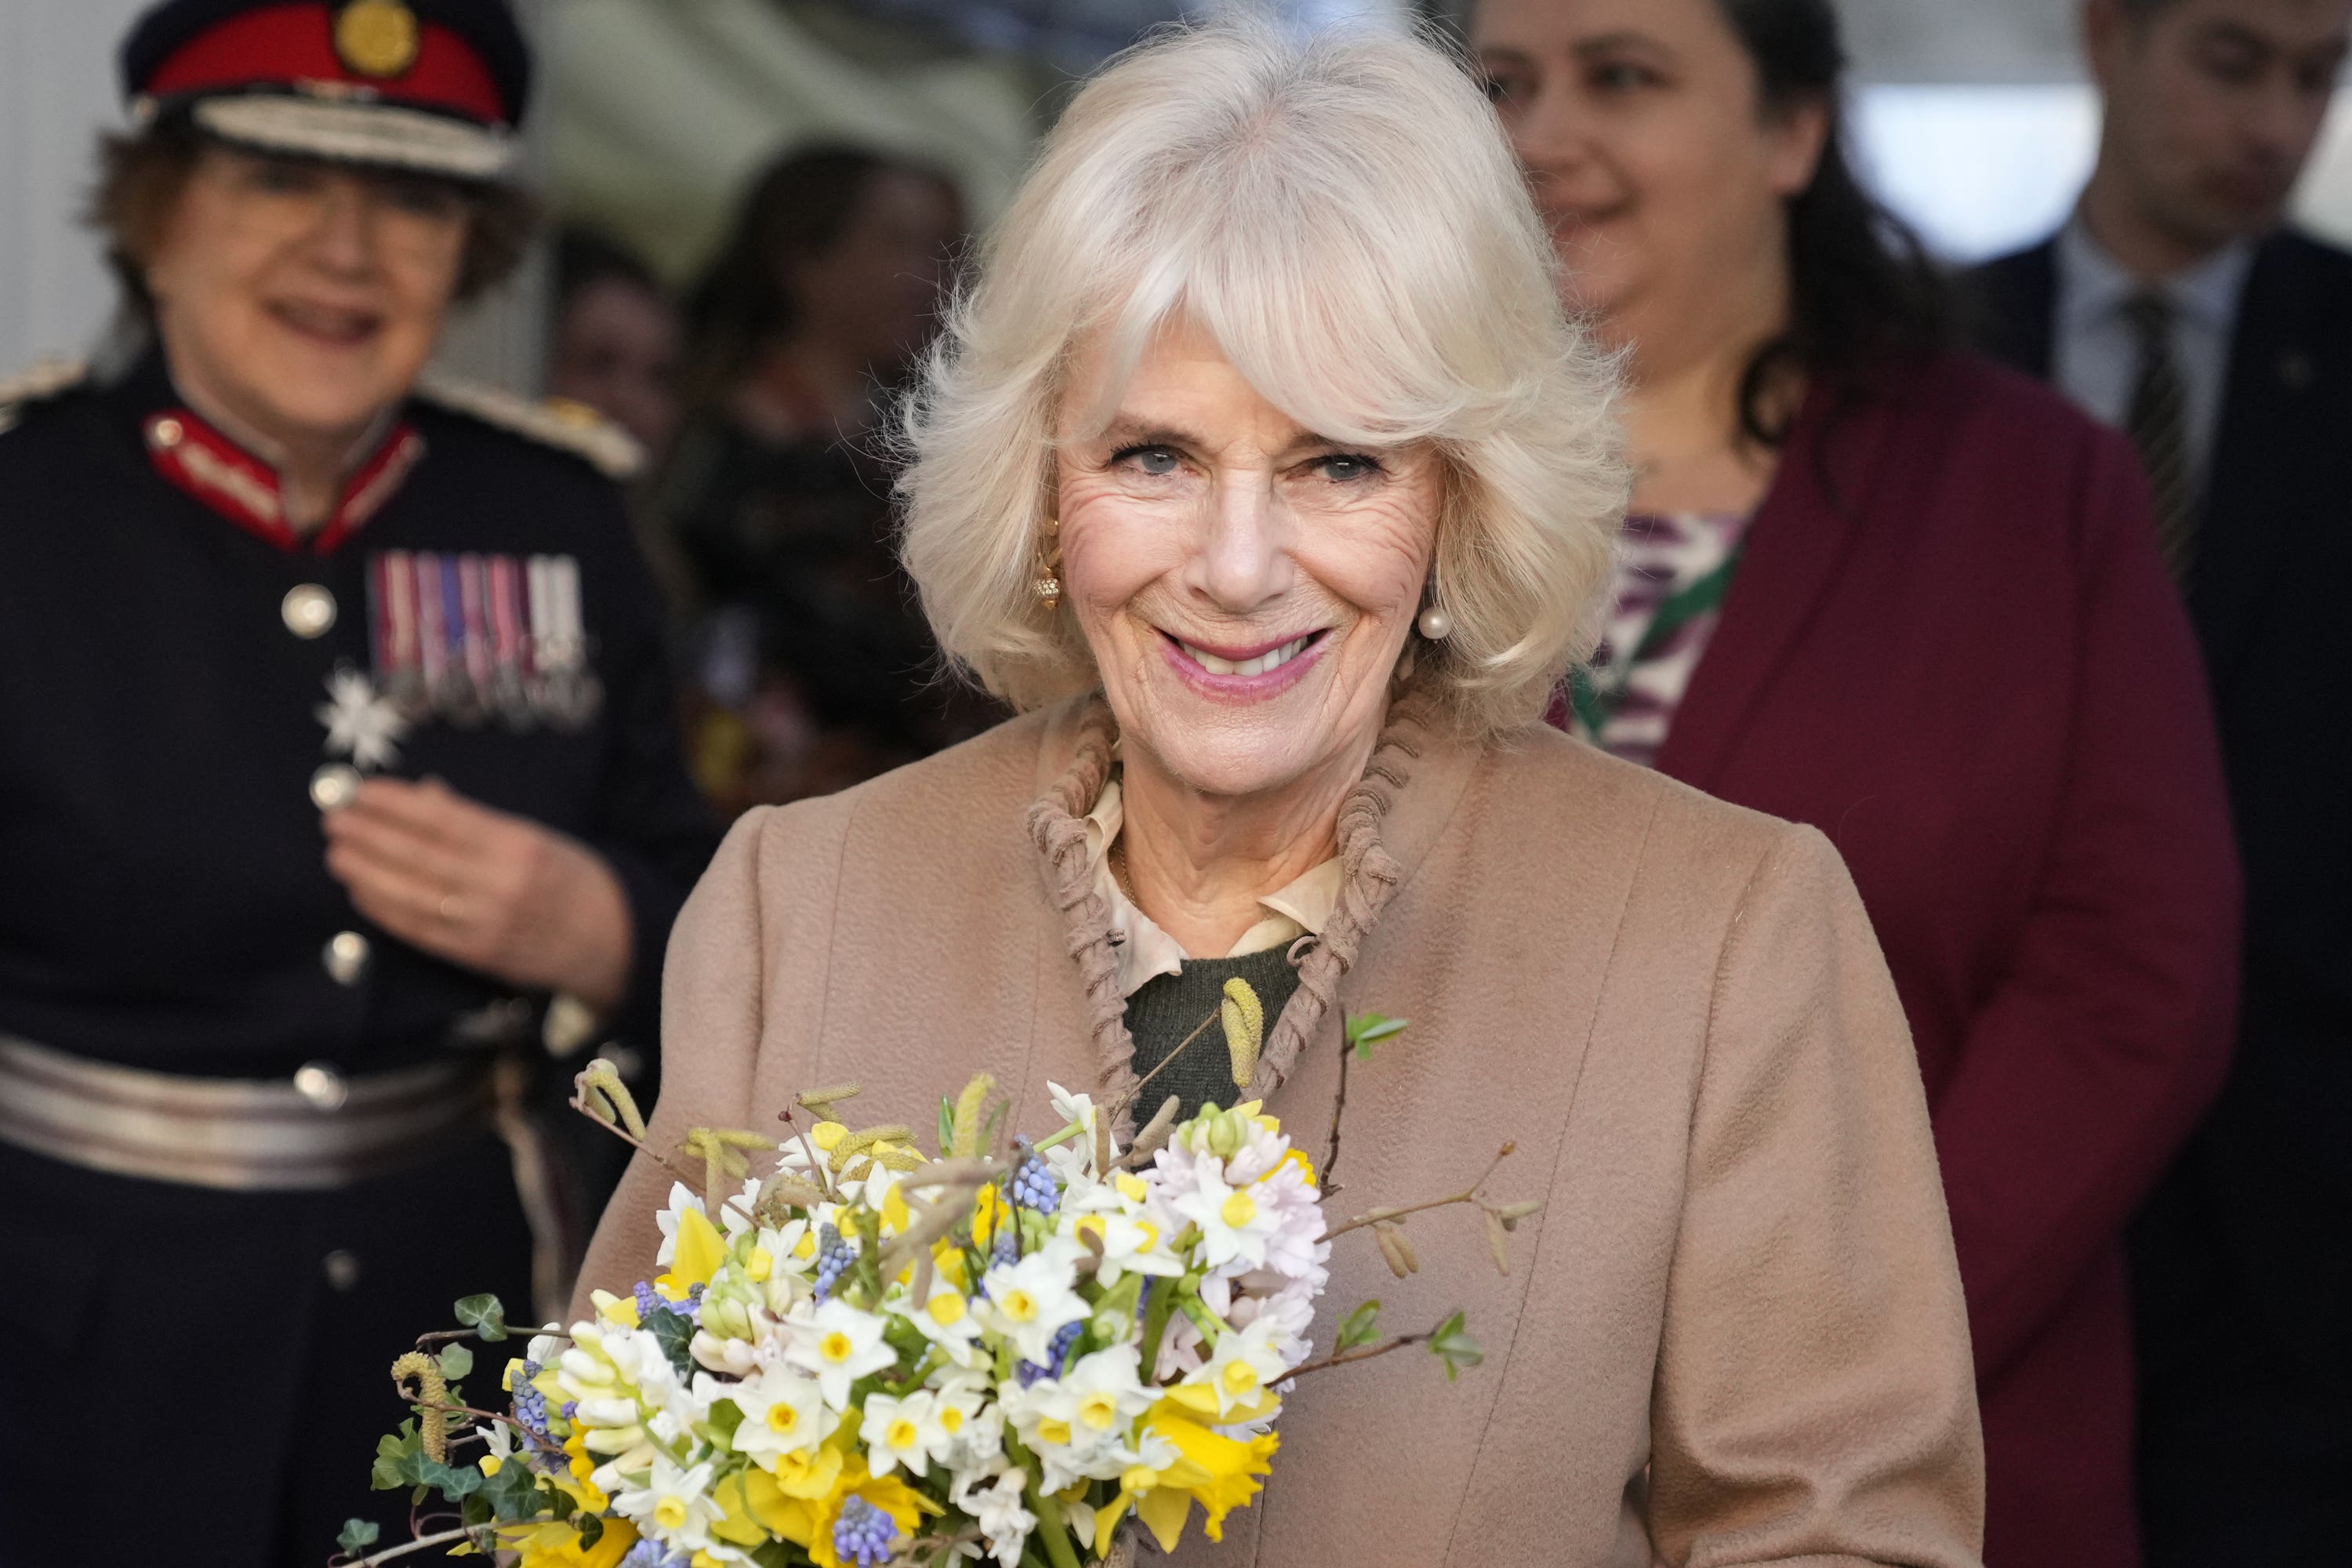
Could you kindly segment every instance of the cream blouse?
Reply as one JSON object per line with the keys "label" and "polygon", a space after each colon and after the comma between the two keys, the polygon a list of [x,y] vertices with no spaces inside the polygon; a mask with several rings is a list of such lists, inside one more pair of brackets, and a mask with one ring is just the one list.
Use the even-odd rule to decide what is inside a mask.
{"label": "cream blouse", "polygon": [[[1120,779],[1115,773],[1106,783],[1084,826],[1095,889],[1108,907],[1118,994],[1126,998],[1155,976],[1178,973],[1189,953],[1132,902],[1111,870],[1108,853],[1122,829],[1124,818]],[[1336,907],[1343,879],[1341,862],[1336,855],[1257,900],[1263,915],[1223,957],[1237,957],[1292,942],[1304,935],[1320,935]]]}

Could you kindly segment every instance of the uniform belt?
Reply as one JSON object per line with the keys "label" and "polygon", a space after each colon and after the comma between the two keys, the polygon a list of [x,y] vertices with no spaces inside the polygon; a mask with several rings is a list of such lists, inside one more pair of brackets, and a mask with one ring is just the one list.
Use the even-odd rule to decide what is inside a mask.
{"label": "uniform belt", "polygon": [[339,1079],[314,1066],[298,1079],[236,1080],[164,1074],[94,1061],[0,1034],[0,1142],[73,1165],[127,1176],[230,1190],[284,1191],[331,1189],[420,1163],[451,1135],[492,1124],[495,1095],[491,1061],[485,1057],[439,1061],[398,1071]]}

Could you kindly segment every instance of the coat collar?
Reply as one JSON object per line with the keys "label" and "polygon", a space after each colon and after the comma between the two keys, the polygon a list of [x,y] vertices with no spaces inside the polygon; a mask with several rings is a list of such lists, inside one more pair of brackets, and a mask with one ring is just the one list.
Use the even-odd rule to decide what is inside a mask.
{"label": "coat collar", "polygon": [[[1410,686],[1394,700],[1364,774],[1341,804],[1336,832],[1343,878],[1337,904],[1318,938],[1299,963],[1299,986],[1266,1037],[1248,1098],[1265,1099],[1287,1078],[1300,1052],[1321,1030],[1344,977],[1396,889],[1418,868],[1458,805],[1479,760],[1480,748],[1451,731],[1435,695]],[[1085,995],[1087,1033],[1096,1051],[1098,1091],[1108,1103],[1125,1098],[1137,1085],[1111,937],[1111,913],[1092,876],[1085,819],[1112,771],[1116,723],[1099,694],[1069,700],[1049,715],[1041,738],[1038,769],[1040,793],[1027,813],[1048,895],[1063,922],[1066,950],[1078,969]],[[1119,1120],[1122,1135],[1131,1132],[1135,1120],[1132,1108]]]}
{"label": "coat collar", "polygon": [[425,453],[425,437],[405,419],[390,414],[363,446],[364,454],[349,471],[327,522],[308,535],[291,526],[284,517],[278,472],[269,460],[190,407],[174,384],[159,350],[152,350],[126,377],[118,393],[153,470],[176,489],[239,528],[289,553],[308,548],[322,554],[331,552],[358,531],[396,491]]}
{"label": "coat collar", "polygon": [[1874,502],[1887,466],[1892,422],[1881,403],[1816,380],[1784,447],[1773,482],[1746,537],[1744,559],[1704,659],[1694,673],[1655,763],[1660,770],[1704,790],[1710,788],[1759,709],[1759,698],[1773,680],[1848,563],[1851,541]]}

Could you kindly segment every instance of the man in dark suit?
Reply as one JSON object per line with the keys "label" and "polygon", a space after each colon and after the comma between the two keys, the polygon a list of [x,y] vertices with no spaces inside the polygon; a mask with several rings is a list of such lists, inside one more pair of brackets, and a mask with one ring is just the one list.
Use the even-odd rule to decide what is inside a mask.
{"label": "man in dark suit", "polygon": [[2106,108],[2098,164],[2070,224],[2049,242],[1978,269],[1988,349],[2053,382],[2132,437],[2148,471],[2164,553],[2190,606],[2214,691],[2247,884],[2243,995],[2237,1057],[2222,1097],[2138,1220],[2132,1242],[2141,1384],[2140,1506],[2152,1565],[2342,1563],[2352,1547],[2352,257],[2283,226],[2284,204],[2315,138],[2352,31],[2352,0],[2085,0],[2084,37]]}

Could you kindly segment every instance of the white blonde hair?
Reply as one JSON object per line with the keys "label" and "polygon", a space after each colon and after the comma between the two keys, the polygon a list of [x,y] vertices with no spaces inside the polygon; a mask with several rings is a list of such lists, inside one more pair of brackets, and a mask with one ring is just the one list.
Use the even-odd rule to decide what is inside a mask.
{"label": "white blonde hair", "polygon": [[1420,651],[1421,679],[1444,692],[1466,730],[1491,734],[1535,717],[1571,659],[1588,651],[1591,602],[1607,576],[1626,490],[1611,367],[1562,313],[1554,257],[1503,130],[1463,63],[1428,41],[1364,28],[1295,39],[1261,20],[1238,19],[1168,32],[1127,51],[1077,92],[979,258],[904,416],[903,555],[941,647],[992,691],[1024,708],[1092,688],[1097,676],[1071,614],[1048,612],[1033,589],[1053,497],[1056,418],[1076,351],[1102,336],[1114,401],[1155,331],[1179,314],[1207,331],[1257,392],[1301,425],[1334,440],[1383,446],[1432,442],[1446,470],[1432,587],[1454,630]]}

